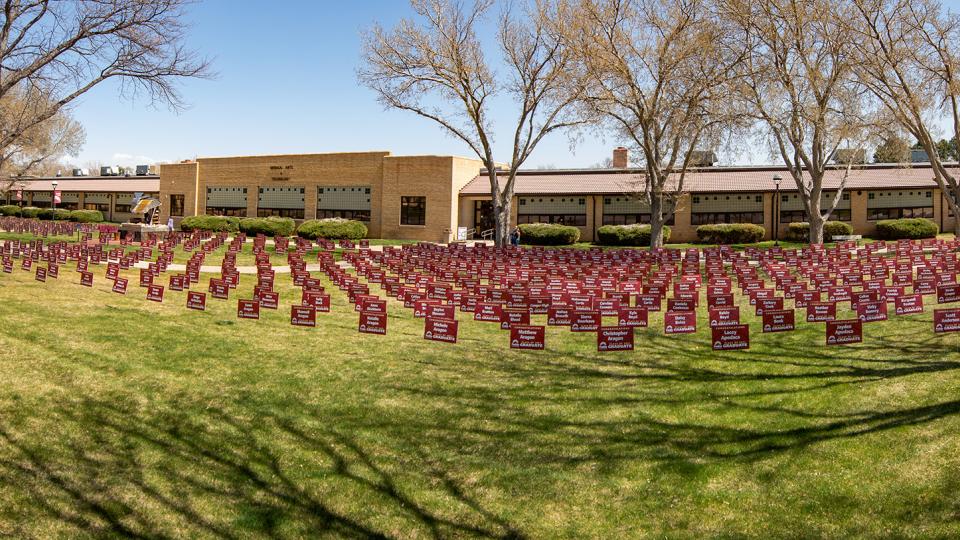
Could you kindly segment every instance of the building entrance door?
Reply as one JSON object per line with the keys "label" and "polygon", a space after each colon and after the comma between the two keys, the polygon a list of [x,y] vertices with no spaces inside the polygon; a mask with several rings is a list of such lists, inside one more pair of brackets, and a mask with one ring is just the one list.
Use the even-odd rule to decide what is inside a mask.
{"label": "building entrance door", "polygon": [[475,228],[475,234],[478,235],[484,231],[494,228],[494,218],[492,202],[490,201],[475,201],[475,214],[474,218]]}

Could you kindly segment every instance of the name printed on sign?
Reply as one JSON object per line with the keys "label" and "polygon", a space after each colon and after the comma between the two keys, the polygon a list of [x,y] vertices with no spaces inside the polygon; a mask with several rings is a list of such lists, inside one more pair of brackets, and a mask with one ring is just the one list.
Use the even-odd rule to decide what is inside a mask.
{"label": "name printed on sign", "polygon": [[795,310],[791,309],[775,310],[765,311],[763,315],[762,330],[765,333],[770,333],[790,331],[795,330]]}
{"label": "name printed on sign", "polygon": [[514,349],[537,350],[543,350],[545,343],[545,326],[538,326],[512,325],[510,329],[510,348]]}
{"label": "name printed on sign", "polygon": [[860,321],[865,322],[884,321],[888,319],[887,302],[883,301],[874,301],[870,302],[861,302],[856,305],[857,316]]}
{"label": "name printed on sign", "polygon": [[457,343],[458,321],[443,319],[427,317],[425,318],[424,339],[449,343]]}
{"label": "name printed on sign", "polygon": [[822,322],[831,321],[836,318],[836,304],[833,302],[809,302],[806,306],[806,322]]}
{"label": "name printed on sign", "polygon": [[630,351],[634,349],[634,327],[600,327],[597,332],[597,346],[598,352],[621,351]]}
{"label": "name printed on sign", "polygon": [[836,320],[832,321],[827,321],[826,328],[826,345],[836,345],[856,343],[862,342],[862,323],[858,320]]}
{"label": "name printed on sign", "polygon": [[596,332],[600,327],[602,319],[601,314],[597,311],[575,311],[572,315],[570,326],[570,330],[573,332]]}
{"label": "name printed on sign", "polygon": [[667,311],[664,316],[664,328],[666,334],[673,334],[696,333],[697,321],[696,312],[671,312]]}
{"label": "name printed on sign", "polygon": [[252,319],[256,320],[259,319],[260,302],[256,300],[250,300],[238,299],[237,317],[244,319]]}
{"label": "name printed on sign", "polygon": [[380,313],[376,313],[360,312],[358,331],[362,333],[367,333],[383,335],[387,334],[387,318],[386,314]]}
{"label": "name printed on sign", "polygon": [[937,295],[938,303],[942,304],[947,303],[960,302],[960,285],[952,284],[942,285],[937,287]]}
{"label": "name printed on sign", "polygon": [[712,328],[712,346],[713,350],[732,350],[749,349],[749,326],[744,324],[740,325]]}
{"label": "name printed on sign", "polygon": [[316,308],[311,305],[293,305],[291,308],[291,325],[305,327],[316,327]]}
{"label": "name printed on sign", "polygon": [[896,315],[904,315],[918,313],[922,313],[924,310],[922,294],[916,293],[896,297],[895,302],[895,311]]}
{"label": "name printed on sign", "polygon": [[202,292],[194,291],[189,291],[187,297],[187,302],[186,307],[189,309],[199,310],[201,311],[205,310],[205,306],[206,294]]}
{"label": "name printed on sign", "polygon": [[956,332],[960,331],[960,308],[955,308],[951,309],[934,309],[934,332],[939,333]]}
{"label": "name printed on sign", "polygon": [[147,287],[147,292],[146,299],[150,301],[158,302],[162,302],[163,300],[164,287],[160,285],[154,285],[152,284]]}
{"label": "name printed on sign", "polygon": [[548,310],[547,324],[550,326],[568,326],[571,324],[573,315],[573,309],[566,306],[551,306]]}
{"label": "name printed on sign", "polygon": [[711,328],[714,328],[728,326],[735,326],[740,324],[739,306],[732,306],[730,307],[717,307],[709,309],[709,324]]}
{"label": "name printed on sign", "polygon": [[81,274],[80,284],[87,287],[93,287],[93,273],[88,271],[82,271]]}
{"label": "name printed on sign", "polygon": [[617,317],[618,319],[618,326],[623,327],[648,327],[648,312],[646,309],[639,307],[621,307],[618,311]]}
{"label": "name printed on sign", "polygon": [[112,289],[113,292],[120,294],[125,294],[126,292],[128,282],[127,278],[117,278],[114,282]]}

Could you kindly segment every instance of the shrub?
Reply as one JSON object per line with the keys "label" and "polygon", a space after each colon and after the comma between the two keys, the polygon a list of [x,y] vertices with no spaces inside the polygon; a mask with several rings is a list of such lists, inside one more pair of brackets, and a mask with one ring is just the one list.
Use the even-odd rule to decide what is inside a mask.
{"label": "shrub", "polygon": [[368,230],[365,224],[359,221],[335,218],[328,218],[330,219],[312,220],[304,221],[297,230],[297,235],[303,238],[314,240],[319,238],[334,239],[344,239],[357,240],[366,237]]}
{"label": "shrub", "polygon": [[52,220],[65,221],[70,219],[71,212],[72,211],[60,208],[56,209],[50,208],[46,208],[42,209],[39,209],[37,217],[43,220]]}
{"label": "shrub", "polygon": [[[847,223],[834,221],[828,221],[824,223],[824,241],[830,241],[834,236],[849,235],[853,235],[853,226]],[[793,241],[804,242],[809,239],[809,222],[793,222],[788,225],[787,239]]]}
{"label": "shrub", "polygon": [[20,216],[24,218],[38,218],[39,212],[40,214],[41,209],[36,207],[28,207],[30,206],[22,208]]}
{"label": "shrub", "polygon": [[[635,224],[633,225],[605,225],[597,229],[598,243],[602,245],[617,246],[645,246],[650,244],[651,230],[651,226],[646,224]],[[671,229],[667,226],[663,226],[663,242],[668,243],[671,233]]]}
{"label": "shrub", "polygon": [[250,236],[254,236],[261,234],[271,237],[280,236],[289,236],[293,234],[296,228],[294,220],[290,218],[272,216],[264,218],[244,218],[239,220],[239,230],[244,233]]}
{"label": "shrub", "polygon": [[877,222],[877,238],[885,240],[908,239],[934,238],[938,234],[939,230],[935,222],[928,219],[918,218],[886,220]]}
{"label": "shrub", "polygon": [[734,224],[722,224],[702,225],[697,228],[697,236],[700,242],[712,244],[741,244],[754,243],[759,241],[765,236],[765,228],[759,225],[746,223],[738,223]]}
{"label": "shrub", "polygon": [[0,215],[7,216],[20,216],[20,207],[15,205],[4,205],[0,207]]}
{"label": "shrub", "polygon": [[569,245],[578,241],[580,237],[580,231],[576,227],[557,224],[534,223],[519,225],[521,236],[521,242],[534,245]]}
{"label": "shrub", "polygon": [[239,219],[230,217],[201,215],[199,216],[193,216],[185,217],[180,223],[181,230],[189,232],[197,230],[219,232],[224,231],[235,232],[239,230]]}
{"label": "shrub", "polygon": [[81,223],[97,223],[105,221],[102,212],[95,210],[77,210],[70,212],[69,220]]}

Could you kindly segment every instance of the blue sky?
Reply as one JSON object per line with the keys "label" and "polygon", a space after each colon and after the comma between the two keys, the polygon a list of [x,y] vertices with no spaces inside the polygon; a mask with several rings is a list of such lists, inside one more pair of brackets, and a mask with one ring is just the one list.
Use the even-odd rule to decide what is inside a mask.
{"label": "blue sky", "polygon": [[[389,27],[410,11],[406,0],[358,0],[351,2],[320,0],[279,0],[272,2],[245,0],[202,0],[188,10],[193,24],[188,45],[214,60],[217,79],[185,81],[179,86],[190,108],[180,112],[151,107],[142,101],[120,100],[115,84],[103,84],[84,96],[73,112],[87,132],[86,144],[78,157],[69,161],[84,164],[90,161],[124,165],[215,156],[379,150],[388,150],[397,155],[436,154],[471,156],[469,149],[428,121],[400,111],[384,111],[371,92],[357,84],[355,73],[359,60],[359,32],[375,21]],[[588,167],[608,157],[619,141],[590,133],[573,147],[562,133],[543,141],[526,166]],[[764,163],[770,160],[765,149],[737,157],[738,162]],[[508,105],[495,111],[505,127],[512,123],[512,109]],[[508,156],[509,140],[504,131],[496,150]],[[946,2],[954,8],[960,0]]]}

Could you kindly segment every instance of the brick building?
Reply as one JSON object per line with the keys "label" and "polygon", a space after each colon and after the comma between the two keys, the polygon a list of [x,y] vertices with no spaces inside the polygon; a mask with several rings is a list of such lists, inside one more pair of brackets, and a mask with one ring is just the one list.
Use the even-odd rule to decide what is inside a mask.
{"label": "brick building", "polygon": [[[16,205],[15,191],[23,184],[24,205],[50,207],[53,179],[63,193],[60,207],[98,209],[112,222],[130,219],[129,206],[136,193],[157,197],[162,202],[160,222],[203,213],[244,217],[276,215],[302,219],[341,217],[365,221],[372,237],[446,242],[457,238],[458,227],[478,233],[492,227],[488,178],[478,160],[446,156],[393,156],[386,152],[316,154],[207,158],[161,166],[159,176],[31,178],[14,183],[14,189],[0,197]],[[626,150],[617,148],[611,169],[523,171],[517,176],[512,223],[554,222],[577,226],[586,242],[594,239],[597,227],[607,224],[628,224],[649,222],[649,208],[635,195],[642,190],[643,171],[628,168]],[[788,222],[805,220],[795,185],[783,167],[763,166],[755,167],[701,167],[688,173],[672,224],[672,241],[694,241],[698,224],[752,222],[764,226],[771,239],[775,214],[780,214],[780,236],[785,234]],[[925,217],[933,220],[944,230],[952,230],[954,219],[926,164],[867,165],[851,171],[842,198],[832,219],[849,222],[858,234],[871,235],[878,220],[901,217]],[[824,187],[836,190],[844,171],[829,171]],[[777,201],[774,175],[783,176]]]}

